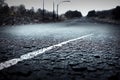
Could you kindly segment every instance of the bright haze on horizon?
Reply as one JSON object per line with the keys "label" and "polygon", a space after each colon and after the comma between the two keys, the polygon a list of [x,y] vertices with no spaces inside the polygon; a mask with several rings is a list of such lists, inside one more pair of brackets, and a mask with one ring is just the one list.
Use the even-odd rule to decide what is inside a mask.
{"label": "bright haze on horizon", "polygon": [[[120,0],[69,0],[72,1],[68,3],[68,2],[60,4],[59,9],[59,14],[62,14],[69,10],[76,10],[81,11],[81,12],[83,16],[87,15],[88,11],[93,10],[97,10],[95,11],[102,10],[107,10],[112,8],[116,8],[115,7],[120,5]],[[25,5],[25,7],[29,9],[33,7],[34,7],[34,9],[42,8],[43,5],[42,4],[43,0],[5,0],[6,2],[6,4],[7,2],[9,6],[17,6],[21,4]],[[49,0],[45,0],[45,9],[49,11],[52,11],[53,9],[53,0]],[[54,0],[55,1],[55,5],[58,3],[61,1],[67,1],[65,0]],[[56,10],[56,6],[55,6],[55,10]]]}

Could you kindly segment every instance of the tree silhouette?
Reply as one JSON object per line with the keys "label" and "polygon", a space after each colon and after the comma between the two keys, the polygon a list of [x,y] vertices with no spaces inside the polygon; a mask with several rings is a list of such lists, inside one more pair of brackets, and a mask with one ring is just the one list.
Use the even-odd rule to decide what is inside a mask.
{"label": "tree silhouette", "polygon": [[113,10],[112,15],[113,13],[113,19],[118,20],[120,20],[120,6],[118,6]]}
{"label": "tree silhouette", "polygon": [[89,11],[87,15],[87,17],[96,17],[96,13],[95,10],[91,10],[93,11]]}
{"label": "tree silhouette", "polygon": [[67,11],[65,14],[66,18],[70,19],[71,18],[78,18],[82,17],[82,16],[81,12],[77,11]]}

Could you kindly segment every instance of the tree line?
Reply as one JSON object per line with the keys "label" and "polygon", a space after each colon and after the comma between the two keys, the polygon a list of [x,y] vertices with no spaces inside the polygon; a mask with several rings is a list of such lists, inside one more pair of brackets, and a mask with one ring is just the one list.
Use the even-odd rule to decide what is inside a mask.
{"label": "tree line", "polygon": [[96,10],[89,11],[87,17],[91,17],[96,18],[94,17],[101,19],[106,19],[113,20],[120,21],[120,6],[116,6],[118,7],[108,10],[100,11],[94,11]]}
{"label": "tree line", "polygon": [[[58,15],[56,14],[52,14],[54,13],[49,11],[45,10],[38,8],[36,12],[33,7],[30,9],[26,9],[24,5],[15,6],[11,6],[9,7],[7,3],[4,2],[4,0],[0,0],[0,26],[3,25],[10,25],[23,24],[36,23],[40,23],[44,21],[45,22],[60,21],[65,19],[69,19],[78,17],[82,17],[82,16],[81,12],[77,11],[68,11],[64,14],[63,15],[59,15],[58,18],[59,16],[59,20],[53,19],[53,16],[56,16]],[[43,13],[44,11],[44,20],[43,17]]]}
{"label": "tree line", "polygon": [[[24,5],[14,6],[9,7],[7,3],[4,2],[4,0],[0,0],[0,25],[9,25],[7,24],[11,25],[9,24],[13,25],[16,24],[20,24],[35,23],[40,23],[42,20],[43,10],[39,8],[36,12],[33,7],[30,9],[26,9]],[[52,12],[50,12],[46,10],[44,10],[44,15],[45,15],[44,19],[47,23],[47,21],[51,21],[52,20],[52,16],[53,16]]]}

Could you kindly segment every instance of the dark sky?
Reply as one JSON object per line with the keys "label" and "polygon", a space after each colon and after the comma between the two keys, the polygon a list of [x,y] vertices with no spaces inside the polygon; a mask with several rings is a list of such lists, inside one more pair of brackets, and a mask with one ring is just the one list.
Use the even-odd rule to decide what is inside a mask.
{"label": "dark sky", "polygon": [[[72,2],[68,3],[64,3],[60,4],[59,9],[59,14],[61,14],[67,11],[68,10],[76,10],[81,11],[83,15],[86,15],[88,11],[95,9],[96,10],[104,10],[113,8],[117,6],[118,5],[120,5],[120,0],[69,0]],[[23,4],[27,7],[25,8],[29,8],[34,7],[35,9],[40,8],[42,8],[42,1],[44,0],[6,0],[6,1],[10,6],[13,5],[18,5]],[[48,11],[52,11],[53,10],[52,6],[53,0],[45,0],[45,9],[50,10]],[[60,2],[61,1],[66,1],[64,0],[54,0],[56,4]]]}

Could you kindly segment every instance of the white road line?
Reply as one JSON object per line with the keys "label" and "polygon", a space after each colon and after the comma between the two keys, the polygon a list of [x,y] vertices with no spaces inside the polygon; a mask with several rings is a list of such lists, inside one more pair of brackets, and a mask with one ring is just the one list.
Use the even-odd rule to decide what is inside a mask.
{"label": "white road line", "polygon": [[0,63],[0,70],[2,70],[6,68],[10,67],[17,64],[18,62],[29,59],[36,57],[34,56],[38,56],[38,55],[50,50],[56,47],[61,47],[63,45],[71,42],[74,41],[85,38],[89,36],[92,36],[94,34],[89,34],[87,35],[73,39],[66,41],[60,43],[49,47],[45,48],[35,51],[25,54],[20,56],[20,58],[15,58],[4,62]]}

